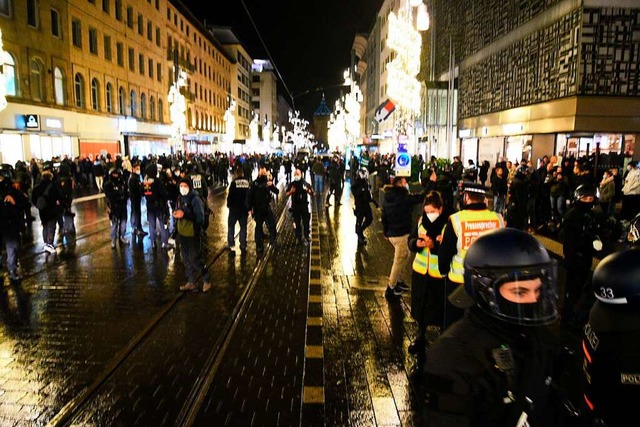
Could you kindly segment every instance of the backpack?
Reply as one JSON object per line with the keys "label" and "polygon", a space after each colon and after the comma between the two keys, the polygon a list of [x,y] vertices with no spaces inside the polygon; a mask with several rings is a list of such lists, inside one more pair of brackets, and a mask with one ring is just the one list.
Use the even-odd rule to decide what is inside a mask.
{"label": "backpack", "polygon": [[43,193],[43,194],[38,197],[35,204],[37,209],[39,210],[43,210],[47,208],[48,206],[48,196],[53,183],[49,183],[49,184]]}
{"label": "backpack", "polygon": [[147,205],[152,207],[156,207],[157,203],[157,195],[153,191],[152,187],[155,180],[152,178],[148,178],[143,181],[143,193],[147,201]]}

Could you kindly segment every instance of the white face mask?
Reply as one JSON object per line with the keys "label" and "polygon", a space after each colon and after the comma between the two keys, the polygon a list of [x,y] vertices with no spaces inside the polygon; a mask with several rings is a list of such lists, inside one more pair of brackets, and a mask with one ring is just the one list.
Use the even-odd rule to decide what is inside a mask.
{"label": "white face mask", "polygon": [[431,212],[433,213],[427,213],[426,215],[429,220],[429,221],[433,223],[439,216],[440,214],[436,212]]}
{"label": "white face mask", "polygon": [[189,189],[188,187],[180,187],[180,189],[179,190],[181,195],[184,196],[188,195],[190,190]]}
{"label": "white face mask", "polygon": [[299,176],[294,176],[294,180],[297,181],[298,181],[302,178]]}

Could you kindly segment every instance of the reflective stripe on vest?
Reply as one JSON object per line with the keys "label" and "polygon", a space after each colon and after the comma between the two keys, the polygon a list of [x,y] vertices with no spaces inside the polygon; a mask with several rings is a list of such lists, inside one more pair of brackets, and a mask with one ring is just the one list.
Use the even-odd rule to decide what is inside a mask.
{"label": "reflective stripe on vest", "polygon": [[[429,252],[428,248],[423,248],[418,252],[417,252],[412,266],[413,270],[420,274],[425,275],[428,269],[428,264]],[[426,229],[422,226],[421,217],[418,217],[418,235],[426,233]]]}
{"label": "reflective stripe on vest", "polygon": [[451,215],[451,222],[455,233],[457,237],[457,252],[454,256],[451,262],[448,277],[451,281],[461,284],[464,283],[464,258],[468,249],[475,240],[483,234],[489,231],[500,228],[504,228],[504,220],[500,214],[484,209],[486,210],[463,210]]}
{"label": "reflective stripe on vest", "polygon": [[442,278],[442,276],[439,270],[438,260],[438,256],[437,255],[430,252],[429,253],[429,263],[428,274],[430,277],[437,278]]}

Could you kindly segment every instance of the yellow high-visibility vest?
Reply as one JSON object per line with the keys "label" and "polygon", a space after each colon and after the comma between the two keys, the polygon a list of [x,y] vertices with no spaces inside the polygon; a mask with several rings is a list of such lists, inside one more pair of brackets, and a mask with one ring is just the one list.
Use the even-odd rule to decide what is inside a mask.
{"label": "yellow high-visibility vest", "polygon": [[[412,266],[413,270],[420,274],[424,275],[428,273],[429,277],[440,278],[442,277],[439,271],[437,255],[432,253],[427,247],[417,252]],[[418,220],[418,234],[425,233],[426,235],[426,229],[424,228],[420,217]]]}
{"label": "yellow high-visibility vest", "polygon": [[478,237],[487,232],[500,228],[504,228],[504,221],[502,216],[495,212],[486,209],[482,210],[462,210],[450,216],[452,226],[457,238],[457,252],[453,257],[448,275],[449,280],[460,284],[464,284],[464,258],[468,249],[471,245]]}

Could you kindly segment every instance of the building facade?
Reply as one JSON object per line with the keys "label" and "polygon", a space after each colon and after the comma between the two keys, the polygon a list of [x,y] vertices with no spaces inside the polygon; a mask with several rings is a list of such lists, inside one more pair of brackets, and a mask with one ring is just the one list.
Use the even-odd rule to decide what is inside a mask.
{"label": "building facade", "polygon": [[252,105],[252,111],[259,119],[260,123],[264,126],[268,123],[272,131],[275,124],[279,121],[277,105],[277,79],[275,75],[273,65],[267,60],[254,60],[252,67],[252,81],[251,85]]}
{"label": "building facade", "polygon": [[493,0],[435,0],[433,4],[435,32],[435,74],[442,82],[455,78],[459,92],[457,100],[459,147],[464,160],[470,159],[480,162],[487,159],[493,164],[501,155],[513,161],[525,158],[535,160],[543,155],[582,156],[598,150],[604,154],[640,154],[636,148],[640,130],[638,115],[640,111],[640,4],[633,0],[541,0],[528,2]]}
{"label": "building facade", "polygon": [[[230,27],[210,27],[211,32],[222,45],[228,56],[233,59],[231,67],[231,75],[230,96],[236,105],[235,109],[236,127],[234,142],[238,145],[244,145],[251,136],[250,126],[252,118],[251,99],[251,84],[252,66],[253,60]],[[242,147],[235,146],[234,150],[238,152],[242,152]],[[228,150],[232,149],[228,146]]]}
{"label": "building facade", "polygon": [[168,153],[176,149],[168,144],[171,131],[167,98],[176,70],[187,72],[187,85],[183,90],[187,105],[187,137],[183,148],[188,151],[210,152],[217,136],[225,132],[223,116],[228,104],[227,96],[231,88],[232,59],[208,30],[177,0],[124,1],[120,0],[7,0],[0,3],[0,27],[3,32],[5,81],[8,105],[0,114],[0,160],[7,163],[34,158],[47,159],[53,156],[121,153],[134,155]]}

